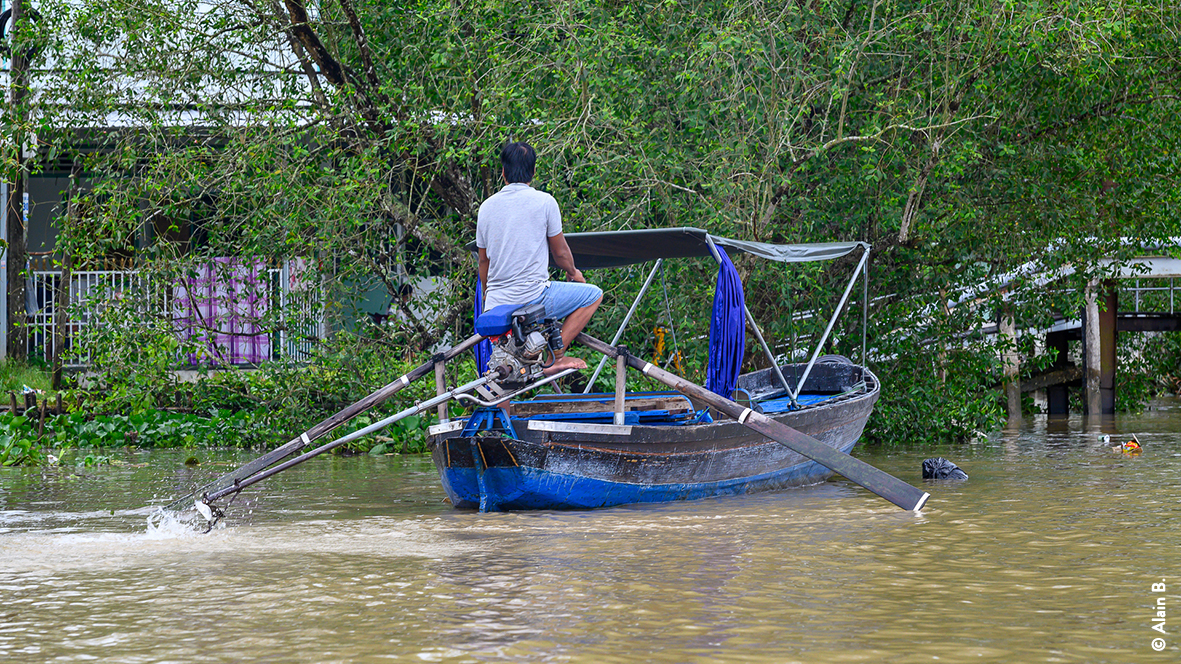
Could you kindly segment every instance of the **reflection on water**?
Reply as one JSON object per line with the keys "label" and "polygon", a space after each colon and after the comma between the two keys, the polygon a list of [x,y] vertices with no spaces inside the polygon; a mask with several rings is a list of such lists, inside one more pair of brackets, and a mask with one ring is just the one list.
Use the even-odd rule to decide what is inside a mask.
{"label": "reflection on water", "polygon": [[[929,484],[931,507],[916,517],[843,481],[759,496],[570,513],[543,512],[479,515],[449,508],[428,459],[392,457],[317,460],[273,478],[232,505],[226,525],[204,536],[172,520],[149,519],[154,509],[196,481],[245,460],[246,456],[212,453],[196,471],[184,468],[179,452],[130,453],[118,467],[80,470],[7,470],[0,472],[0,658],[16,661],[223,662],[250,660],[310,662],[428,661],[907,662],[1139,662],[1176,661],[1181,637],[1168,634],[1166,652],[1152,651],[1153,583],[1168,581],[1169,633],[1181,626],[1178,484],[1181,479],[1181,406],[1163,401],[1165,409],[1092,427],[1079,418],[1051,423],[1042,418],[974,444],[940,451],[972,475],[967,482]],[[923,451],[859,452],[860,457],[917,484]],[[1097,439],[1100,433],[1137,433],[1146,450],[1138,458],[1114,454]]]}

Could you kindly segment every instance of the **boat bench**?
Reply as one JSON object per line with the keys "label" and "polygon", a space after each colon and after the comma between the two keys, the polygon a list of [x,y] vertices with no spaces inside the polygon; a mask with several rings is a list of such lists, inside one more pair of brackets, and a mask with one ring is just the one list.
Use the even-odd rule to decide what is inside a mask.
{"label": "boat bench", "polygon": [[[578,394],[547,395],[526,401],[512,403],[514,418],[537,420],[603,421],[610,422],[614,419],[615,397],[610,393]],[[696,419],[697,413],[691,401],[683,395],[675,392],[647,392],[625,394],[623,409],[625,424],[637,424],[643,422],[683,422]]]}

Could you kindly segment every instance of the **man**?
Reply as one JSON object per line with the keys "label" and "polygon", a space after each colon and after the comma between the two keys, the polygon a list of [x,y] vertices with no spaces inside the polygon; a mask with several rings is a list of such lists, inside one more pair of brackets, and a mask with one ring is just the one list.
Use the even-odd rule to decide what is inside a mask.
{"label": "man", "polygon": [[[547,318],[565,319],[561,331],[563,350],[557,352],[554,364],[544,371],[548,376],[568,368],[581,369],[587,366],[582,359],[565,356],[564,351],[584,328],[601,302],[601,288],[586,283],[581,271],[576,268],[572,254],[562,232],[560,208],[552,195],[531,188],[536,162],[535,150],[525,142],[513,142],[504,146],[501,152],[502,174],[505,186],[481,205],[478,215],[476,244],[478,249],[480,279],[485,287],[484,310],[507,304],[523,305],[544,303]],[[550,282],[548,269],[550,252],[557,267],[565,271],[568,282]]]}

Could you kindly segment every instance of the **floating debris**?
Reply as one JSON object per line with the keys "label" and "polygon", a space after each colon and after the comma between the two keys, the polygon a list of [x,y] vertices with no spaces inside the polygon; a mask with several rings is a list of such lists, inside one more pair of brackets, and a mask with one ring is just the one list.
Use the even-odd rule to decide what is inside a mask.
{"label": "floating debris", "polygon": [[947,459],[941,457],[925,459],[922,463],[922,475],[923,479],[950,479],[961,480],[968,479],[968,475],[955,464]]}
{"label": "floating debris", "polygon": [[[1136,435],[1132,433],[1132,439],[1119,445],[1114,446],[1111,448],[1112,452],[1130,455],[1137,455],[1141,453],[1142,447]],[[1104,436],[1108,438],[1108,440],[1104,442],[1110,442],[1110,436]]]}

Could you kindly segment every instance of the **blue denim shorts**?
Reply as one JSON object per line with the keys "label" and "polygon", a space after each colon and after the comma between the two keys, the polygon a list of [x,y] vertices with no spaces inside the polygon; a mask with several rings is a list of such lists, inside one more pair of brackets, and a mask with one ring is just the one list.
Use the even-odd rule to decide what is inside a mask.
{"label": "blue denim shorts", "polygon": [[549,281],[542,295],[528,304],[544,303],[547,318],[562,320],[578,309],[591,305],[602,297],[602,290],[596,285],[573,282]]}

